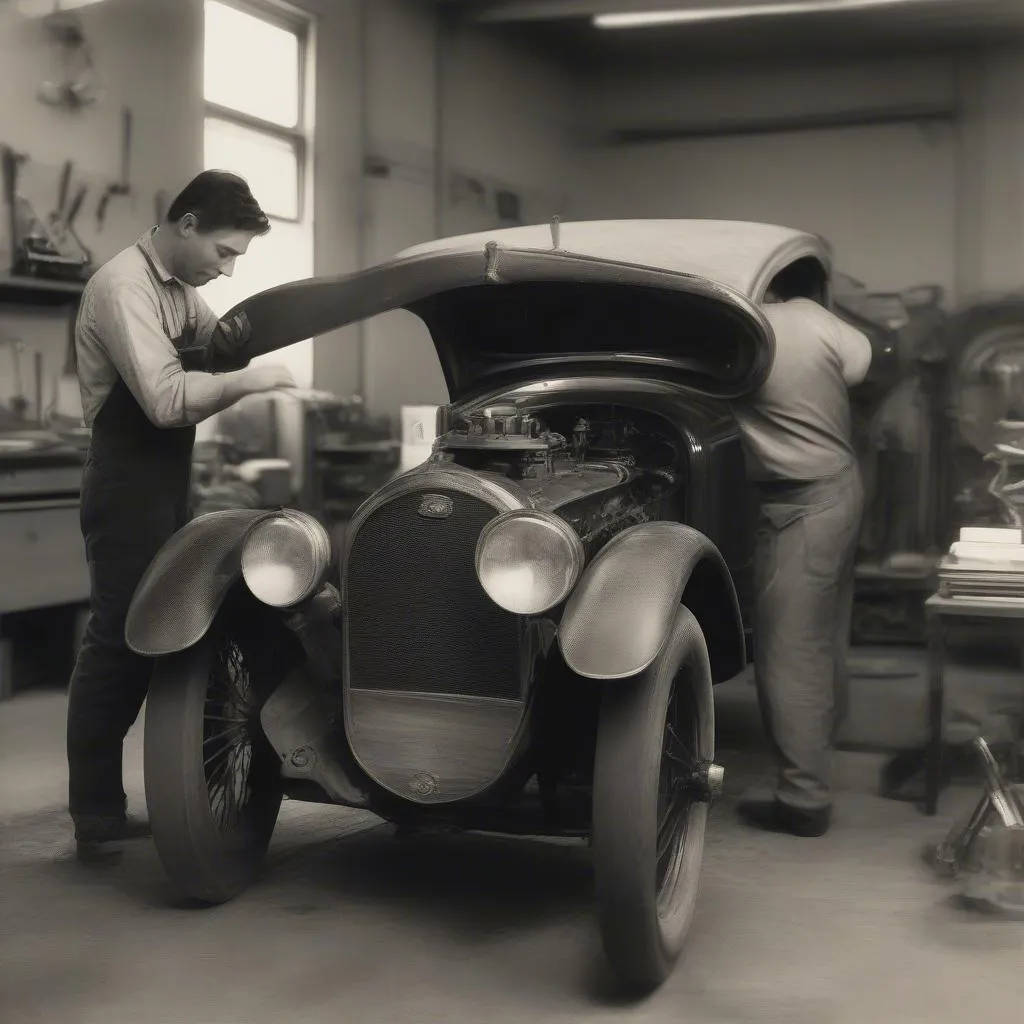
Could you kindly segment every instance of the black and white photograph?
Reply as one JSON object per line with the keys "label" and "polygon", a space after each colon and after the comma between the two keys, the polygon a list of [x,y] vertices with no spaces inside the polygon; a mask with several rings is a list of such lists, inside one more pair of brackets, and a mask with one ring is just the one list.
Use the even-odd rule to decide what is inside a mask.
{"label": "black and white photograph", "polygon": [[1024,10],[1022,0],[0,0],[0,1019],[6,1024],[1007,1024],[1024,1014]]}

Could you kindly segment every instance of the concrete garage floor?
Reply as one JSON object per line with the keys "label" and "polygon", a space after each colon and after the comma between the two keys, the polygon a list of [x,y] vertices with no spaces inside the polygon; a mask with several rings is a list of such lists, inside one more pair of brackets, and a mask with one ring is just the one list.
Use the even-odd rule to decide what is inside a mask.
{"label": "concrete garage floor", "polygon": [[[978,790],[968,787],[946,792],[937,818],[872,796],[881,757],[841,754],[836,826],[823,840],[805,840],[748,832],[734,821],[734,803],[767,766],[752,687],[741,677],[716,691],[721,761],[727,767],[726,792],[713,809],[702,893],[686,956],[667,985],[645,1002],[629,1005],[609,995],[592,911],[587,849],[475,837],[430,837],[399,844],[378,820],[364,814],[286,803],[263,880],[233,904],[201,910],[174,907],[152,845],[136,842],[117,867],[87,870],[75,863],[65,810],[64,698],[59,689],[27,692],[0,707],[0,1019],[7,1024],[257,1024],[292,1021],[338,1024],[631,1021],[701,1024],[854,1024],[1020,1020],[1024,925],[962,909],[915,859],[922,842],[942,836],[954,815],[973,805]],[[874,692],[865,720],[891,721],[899,702],[917,704],[907,685]],[[135,727],[125,748],[131,806],[142,810],[141,726]]]}

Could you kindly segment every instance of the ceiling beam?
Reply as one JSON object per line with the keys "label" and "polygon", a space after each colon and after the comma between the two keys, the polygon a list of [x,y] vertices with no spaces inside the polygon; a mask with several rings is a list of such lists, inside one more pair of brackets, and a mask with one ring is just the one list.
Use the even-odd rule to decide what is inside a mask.
{"label": "ceiling beam", "polygon": [[684,140],[779,134],[822,130],[912,123],[922,125],[933,123],[952,123],[957,120],[958,110],[952,103],[899,105],[886,108],[853,110],[740,120],[668,124],[612,129],[604,132],[600,142],[614,146]]}
{"label": "ceiling beam", "polygon": [[710,8],[748,7],[775,4],[778,0],[499,0],[499,2],[474,2],[466,5],[468,20],[479,23],[500,23],[588,18],[598,14],[661,10],[706,10]]}

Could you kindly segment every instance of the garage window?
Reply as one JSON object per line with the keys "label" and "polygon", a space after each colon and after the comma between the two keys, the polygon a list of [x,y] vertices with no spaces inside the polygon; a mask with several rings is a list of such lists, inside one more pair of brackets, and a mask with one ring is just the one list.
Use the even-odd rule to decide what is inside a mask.
{"label": "garage window", "polygon": [[[270,235],[255,239],[231,277],[222,277],[202,287],[205,299],[220,316],[247,297],[287,282],[310,277],[314,274],[313,143],[313,81],[314,25],[308,15],[270,0],[205,0],[204,91],[204,167],[232,171],[243,176],[272,223]],[[299,387],[312,387],[313,343],[307,340],[255,360],[288,364]],[[213,430],[209,420],[200,427]]]}
{"label": "garage window", "polygon": [[278,5],[230,0],[206,0],[204,32],[205,165],[234,171],[246,178],[268,216],[293,223],[305,220],[307,191],[307,154],[310,148],[306,85],[309,32],[309,20]]}

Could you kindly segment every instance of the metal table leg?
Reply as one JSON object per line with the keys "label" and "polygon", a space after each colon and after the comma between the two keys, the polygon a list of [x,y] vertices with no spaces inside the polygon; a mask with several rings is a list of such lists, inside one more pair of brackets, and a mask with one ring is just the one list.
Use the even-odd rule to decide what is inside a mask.
{"label": "metal table leg", "polygon": [[11,641],[0,633],[0,701],[10,699],[13,695],[14,690],[13,669],[13,654]]}
{"label": "metal table leg", "polygon": [[924,814],[934,816],[937,812],[941,781],[943,742],[944,678],[945,654],[945,626],[941,615],[933,615],[929,624],[928,635],[928,751],[926,767],[926,793]]}

